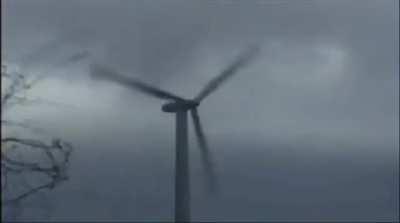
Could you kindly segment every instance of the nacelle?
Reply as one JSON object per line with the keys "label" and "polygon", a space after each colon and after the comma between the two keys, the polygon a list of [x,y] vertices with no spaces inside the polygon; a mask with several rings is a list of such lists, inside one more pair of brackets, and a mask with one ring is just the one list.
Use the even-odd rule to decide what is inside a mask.
{"label": "nacelle", "polygon": [[162,106],[162,111],[166,112],[173,113],[181,111],[186,111],[194,108],[198,106],[199,104],[199,103],[195,101],[188,100],[186,101],[182,101],[170,102]]}

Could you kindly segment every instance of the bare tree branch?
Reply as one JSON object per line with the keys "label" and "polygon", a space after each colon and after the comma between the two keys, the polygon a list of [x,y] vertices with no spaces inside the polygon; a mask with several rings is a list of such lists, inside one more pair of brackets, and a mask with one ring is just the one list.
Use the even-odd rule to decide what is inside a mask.
{"label": "bare tree branch", "polygon": [[[39,129],[18,120],[14,121],[4,116],[4,109],[8,111],[15,105],[23,105],[32,104],[36,105],[47,101],[43,99],[29,99],[26,94],[28,90],[38,83],[43,78],[37,78],[31,81],[28,80],[27,76],[18,72],[7,71],[7,66],[2,64],[1,76],[2,80],[7,80],[8,84],[2,92],[1,99],[1,123],[2,127],[9,126],[21,127],[17,136],[8,136],[1,139],[1,166],[2,188],[2,205],[18,204],[26,198],[46,189],[52,189],[62,182],[68,179],[67,173],[73,148],[70,144],[54,137],[51,141],[46,143],[43,139],[38,138],[22,137],[28,131],[34,131]],[[35,173],[44,176],[46,180],[29,186],[25,185],[25,189],[11,196],[7,196],[18,186],[23,186],[21,184],[17,185],[11,181],[11,177],[20,177],[24,178],[24,174],[31,175]],[[34,158],[31,154],[34,153],[39,154],[40,159]],[[20,156],[14,156],[18,151]]]}

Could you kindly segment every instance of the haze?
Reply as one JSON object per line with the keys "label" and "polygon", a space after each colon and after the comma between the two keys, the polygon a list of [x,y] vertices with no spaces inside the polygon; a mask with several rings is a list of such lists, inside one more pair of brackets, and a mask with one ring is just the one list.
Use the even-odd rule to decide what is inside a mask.
{"label": "haze", "polygon": [[55,190],[45,193],[46,214],[34,205],[27,206],[23,213],[23,220],[94,220],[160,221],[173,219],[174,116],[161,111],[161,101],[111,83],[93,81],[88,74],[88,65],[93,62],[109,65],[122,72],[185,97],[194,97],[207,82],[216,75],[241,51],[250,44],[261,44],[262,52],[253,62],[206,99],[198,109],[215,158],[222,190],[218,197],[206,197],[199,154],[192,129],[189,125],[193,193],[192,220],[297,221],[399,221],[399,193],[399,140],[398,19],[398,2],[390,0],[318,0],[188,1],[144,1],[74,0],[62,1],[40,0],[4,0],[2,10],[2,63],[13,64],[23,71],[47,77],[30,93],[66,105],[58,107],[44,106],[26,108],[13,115],[23,118],[74,144],[75,148],[71,165],[70,180]]}

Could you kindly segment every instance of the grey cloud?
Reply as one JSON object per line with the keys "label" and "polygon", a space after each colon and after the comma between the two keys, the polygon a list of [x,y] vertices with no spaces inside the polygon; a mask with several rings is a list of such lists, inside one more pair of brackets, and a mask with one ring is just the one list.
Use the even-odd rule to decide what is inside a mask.
{"label": "grey cloud", "polygon": [[[223,69],[250,43],[263,43],[262,55],[199,105],[199,113],[216,158],[224,192],[216,201],[204,196],[202,177],[195,139],[190,139],[194,190],[193,212],[195,219],[242,220],[364,220],[381,221],[398,219],[398,159],[398,77],[394,74],[398,73],[398,2],[389,0],[249,1],[110,1],[106,0],[88,1],[27,1],[11,0],[5,2],[2,38],[4,46],[1,53],[6,59],[18,63],[31,58],[31,70],[69,59],[81,59],[78,63],[51,70],[49,79],[33,92],[51,99],[78,104],[79,110],[33,108],[27,109],[28,116],[53,133],[72,140],[77,148],[70,182],[49,196],[54,209],[51,218],[55,220],[74,220],[78,216],[83,220],[143,220],[153,213],[152,220],[168,219],[172,217],[174,141],[174,117],[161,112],[161,102],[112,84],[95,82],[88,78],[87,63],[100,62],[178,95],[190,97],[195,96],[206,83]],[[26,213],[26,220],[38,216],[38,212]]]}
{"label": "grey cloud", "polygon": [[[384,59],[391,56],[394,48],[389,48],[394,42],[394,19],[391,6],[393,1],[368,1],[360,4],[356,1],[349,2],[341,1],[333,3],[329,1],[307,1],[294,2],[282,1],[255,1],[251,4],[228,1],[210,1],[195,2],[171,1],[164,3],[153,1],[119,1],[115,2],[99,1],[92,5],[89,1],[71,1],[60,3],[56,3],[49,1],[39,1],[34,4],[16,1],[7,3],[9,10],[8,15],[9,33],[14,33],[14,27],[29,27],[33,24],[51,35],[59,35],[69,39],[76,39],[82,41],[85,32],[91,33],[92,38],[104,45],[107,49],[105,56],[110,63],[115,63],[128,69],[151,76],[157,80],[177,72],[184,67],[190,67],[193,59],[193,55],[197,49],[207,45],[224,50],[223,45],[230,47],[271,38],[288,39],[297,42],[305,41],[310,42],[320,39],[332,39],[344,45],[356,48],[357,52],[368,55],[362,52],[369,49],[374,50],[376,56],[371,55],[367,57],[366,65],[370,64],[371,60],[382,59],[378,62],[392,63],[395,61]],[[375,40],[381,38],[387,38],[379,44],[375,44]],[[371,15],[375,16],[372,20]]]}

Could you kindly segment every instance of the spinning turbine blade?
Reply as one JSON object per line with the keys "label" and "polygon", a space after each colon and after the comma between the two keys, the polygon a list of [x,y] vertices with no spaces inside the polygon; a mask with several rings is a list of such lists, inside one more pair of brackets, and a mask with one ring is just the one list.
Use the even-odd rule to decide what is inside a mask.
{"label": "spinning turbine blade", "polygon": [[206,182],[210,193],[215,193],[217,189],[217,187],[215,172],[215,168],[212,161],[212,157],[204,134],[203,131],[198,113],[196,108],[195,108],[191,110],[191,115],[193,120],[195,131],[199,145],[201,153],[201,158],[205,172],[206,178]]}
{"label": "spinning turbine blade", "polygon": [[[39,62],[44,62],[48,63],[47,59],[55,59],[54,56],[57,56],[57,52],[62,52],[63,50],[72,46],[78,46],[79,48],[80,43],[87,43],[93,34],[91,31],[86,30],[76,29],[58,36],[40,45],[40,46],[19,58],[18,59],[23,67],[30,66],[38,63]],[[74,34],[80,33],[79,37]]]}
{"label": "spinning turbine blade", "polygon": [[235,60],[232,64],[222,71],[222,73],[216,77],[211,80],[199,94],[194,100],[199,102],[205,98],[207,96],[214,91],[225,81],[234,74],[241,68],[245,66],[256,54],[258,52],[258,48],[256,47],[251,47],[248,49]]}
{"label": "spinning turbine blade", "polygon": [[127,77],[117,72],[103,66],[96,64],[92,64],[90,70],[90,75],[95,78],[100,79],[111,81],[125,86],[130,87],[152,96],[162,99],[171,99],[180,101],[184,99],[171,93],[161,90],[142,82],[131,77]]}
{"label": "spinning turbine blade", "polygon": [[90,52],[87,50],[83,50],[85,51],[78,52],[68,57],[64,63],[65,64],[73,63],[78,62],[87,58],[90,56]]}

